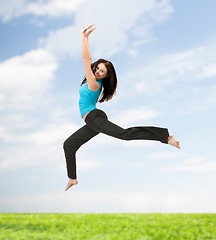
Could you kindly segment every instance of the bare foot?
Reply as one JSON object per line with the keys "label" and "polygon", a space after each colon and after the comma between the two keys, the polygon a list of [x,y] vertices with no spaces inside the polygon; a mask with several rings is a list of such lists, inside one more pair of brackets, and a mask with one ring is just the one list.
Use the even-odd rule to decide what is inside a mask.
{"label": "bare foot", "polygon": [[168,144],[169,144],[180,149],[180,145],[178,141],[173,137],[175,136],[169,136],[168,139]]}
{"label": "bare foot", "polygon": [[69,180],[65,190],[66,191],[72,186],[78,184],[78,183],[77,179],[70,179],[69,177]]}

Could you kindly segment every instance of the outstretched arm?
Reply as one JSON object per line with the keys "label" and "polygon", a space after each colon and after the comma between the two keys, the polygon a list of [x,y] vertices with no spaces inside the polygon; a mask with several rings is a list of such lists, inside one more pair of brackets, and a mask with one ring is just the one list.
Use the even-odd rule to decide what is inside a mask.
{"label": "outstretched arm", "polygon": [[[91,66],[92,62],[92,58],[90,50],[88,41],[88,37],[92,31],[93,31],[97,28],[96,27],[92,28],[93,25],[89,25],[88,27],[84,27],[84,25],[81,32],[82,48],[82,56],[84,67],[85,74],[87,81],[88,88],[93,91],[94,91],[98,90],[100,86],[99,85],[96,81],[96,78],[92,71]],[[88,32],[86,31],[89,30]]]}

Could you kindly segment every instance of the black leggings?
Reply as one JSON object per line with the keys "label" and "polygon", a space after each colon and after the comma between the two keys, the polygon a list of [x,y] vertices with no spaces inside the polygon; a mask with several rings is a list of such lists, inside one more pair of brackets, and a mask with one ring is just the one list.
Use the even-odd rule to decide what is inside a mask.
{"label": "black leggings", "polygon": [[154,140],[159,141],[163,143],[168,143],[168,139],[169,133],[167,128],[151,127],[142,126],[132,127],[124,129],[109,121],[107,116],[105,112],[99,109],[94,109],[87,115],[85,120],[86,124],[74,133],[65,141],[63,146],[64,148],[65,156],[66,160],[68,177],[72,179],[77,179],[76,170],[76,152],[82,145],[101,132],[108,135],[119,139],[126,140]]}

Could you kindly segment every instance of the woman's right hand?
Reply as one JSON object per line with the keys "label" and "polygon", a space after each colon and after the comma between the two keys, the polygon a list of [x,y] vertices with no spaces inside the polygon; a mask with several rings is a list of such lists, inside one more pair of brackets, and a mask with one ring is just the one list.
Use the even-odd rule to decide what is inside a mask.
{"label": "woman's right hand", "polygon": [[[92,31],[93,31],[97,28],[95,27],[93,28],[91,27],[94,26],[94,24],[93,24],[91,25],[90,25],[86,27],[83,26],[81,32],[81,36],[83,37],[87,37],[88,39],[88,37]],[[87,31],[89,28],[90,30],[88,31]],[[91,29],[90,28],[91,28],[93,29]]]}

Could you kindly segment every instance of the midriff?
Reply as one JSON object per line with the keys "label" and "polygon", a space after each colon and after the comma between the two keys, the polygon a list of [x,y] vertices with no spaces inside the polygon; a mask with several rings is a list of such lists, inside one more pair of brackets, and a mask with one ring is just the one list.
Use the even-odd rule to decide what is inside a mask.
{"label": "midriff", "polygon": [[86,116],[92,111],[90,111],[86,113],[82,118],[85,120]]}

